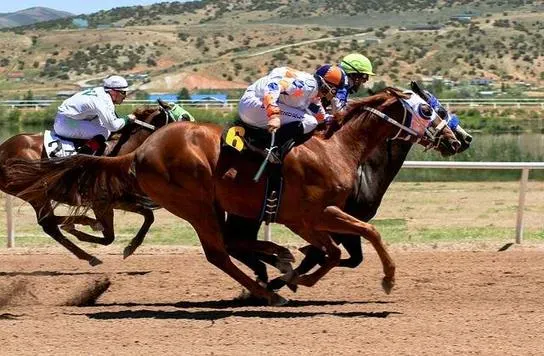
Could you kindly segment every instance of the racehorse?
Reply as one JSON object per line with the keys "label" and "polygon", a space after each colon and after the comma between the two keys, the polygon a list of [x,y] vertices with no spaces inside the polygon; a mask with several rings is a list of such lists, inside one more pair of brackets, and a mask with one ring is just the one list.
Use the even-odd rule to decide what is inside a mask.
{"label": "racehorse", "polygon": [[[66,202],[63,196],[35,197],[26,201],[34,208],[39,224],[45,232],[80,259],[88,261],[90,265],[94,266],[101,263],[99,259],[89,254],[81,249],[64,236],[59,227],[75,236],[81,241],[108,245],[112,243],[115,238],[113,222],[113,210],[112,206],[97,205],[92,208],[96,220],[84,215],[76,216],[55,216],[52,200],[59,202]],[[44,148],[44,136],[40,134],[28,134],[22,133],[12,137],[0,145],[0,190],[8,194],[17,195],[26,188],[27,184],[11,184],[4,171],[8,160],[15,158],[30,160],[46,159],[46,154]],[[153,131],[147,128],[134,124],[125,126],[118,135],[117,139],[107,141],[108,147],[105,154],[110,156],[121,155],[135,150]],[[125,249],[124,257],[129,257],[141,243],[154,219],[153,211],[147,206],[129,201],[117,203],[115,208],[140,214],[144,217],[144,221],[138,232]],[[134,113],[137,119],[148,123],[158,128],[167,124],[171,119],[163,107],[157,108],[139,108]],[[89,225],[95,230],[100,230],[104,237],[98,237],[76,230],[74,224]]]}
{"label": "racehorse", "polygon": [[[109,198],[115,200],[134,190],[135,181],[142,191],[157,204],[189,222],[196,231],[208,260],[244,286],[254,295],[265,299],[272,305],[284,304],[285,299],[255,282],[235,265],[230,258],[222,235],[226,212],[255,219],[260,211],[264,182],[253,183],[252,179],[259,163],[243,159],[232,151],[220,149],[221,126],[209,124],[175,123],[155,133],[135,151],[123,156],[111,157],[76,156],[53,162],[37,162],[23,173],[20,168],[30,167],[15,161],[8,169],[10,179],[36,182],[23,193],[27,196],[69,195],[81,205],[92,205],[93,201]],[[356,219],[342,210],[352,190],[358,167],[380,143],[389,138],[402,136],[411,141],[430,146],[434,142],[423,135],[427,127],[444,141],[449,152],[455,152],[460,146],[453,133],[422,99],[414,94],[405,94],[398,89],[387,88],[382,92],[355,103],[344,117],[344,125],[328,139],[312,137],[303,144],[292,149],[284,160],[282,172],[285,179],[283,197],[276,221],[285,225],[311,244],[324,250],[327,256],[324,262],[314,273],[296,277],[291,283],[312,286],[340,261],[340,251],[330,237],[329,233],[342,233],[361,236],[370,241],[380,257],[384,272],[382,286],[388,293],[394,285],[395,265],[374,226]],[[412,113],[411,127],[405,126],[408,110]]]}
{"label": "racehorse", "polygon": [[[365,162],[359,167],[355,187],[344,208],[346,212],[367,223],[375,216],[385,194],[390,185],[400,170],[413,144],[404,140],[398,139],[384,141],[374,150]],[[286,284],[285,280],[277,278],[269,283],[265,262],[277,267],[279,261],[277,257],[261,253],[238,253],[234,252],[233,256],[251,268],[261,283],[268,285],[268,289],[277,290]],[[224,237],[227,244],[241,239],[250,240],[256,240],[261,223],[260,221],[229,214],[227,219]],[[330,235],[336,243],[344,247],[349,256],[340,260],[339,267],[355,268],[363,262],[363,253],[360,237],[334,233]],[[295,274],[305,274],[324,261],[325,253],[320,249],[310,244],[300,249],[305,255],[303,260],[295,270]],[[460,126],[456,125],[453,130],[461,145],[456,154],[460,153],[469,148],[472,138]],[[441,107],[438,115],[445,119],[449,116],[447,111]],[[289,285],[293,290],[296,286]],[[448,151],[442,154],[449,155]]]}

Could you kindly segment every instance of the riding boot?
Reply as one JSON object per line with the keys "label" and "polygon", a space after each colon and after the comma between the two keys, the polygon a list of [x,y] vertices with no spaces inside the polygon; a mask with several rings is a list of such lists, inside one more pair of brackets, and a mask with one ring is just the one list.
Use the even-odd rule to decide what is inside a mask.
{"label": "riding boot", "polygon": [[81,154],[94,155],[99,156],[103,154],[106,148],[105,139],[102,135],[97,135],[87,141],[81,146],[78,149],[78,153]]}

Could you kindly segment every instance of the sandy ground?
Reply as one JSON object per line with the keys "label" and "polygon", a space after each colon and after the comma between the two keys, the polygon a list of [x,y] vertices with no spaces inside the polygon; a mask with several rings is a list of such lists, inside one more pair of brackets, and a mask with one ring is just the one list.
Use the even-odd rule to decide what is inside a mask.
{"label": "sandy ground", "polygon": [[[354,270],[335,269],[313,288],[301,288],[297,293],[281,292],[292,301],[285,307],[244,306],[233,300],[240,292],[240,286],[207,262],[199,248],[146,248],[124,262],[119,255],[102,254],[105,264],[92,268],[55,248],[32,254],[20,249],[14,251],[0,250],[0,355],[56,354],[129,355],[141,354],[234,355],[276,354],[281,355],[335,354],[410,355],[541,355],[543,345],[544,322],[544,245],[523,246],[497,252],[495,248],[464,250],[417,248],[405,249],[393,248],[391,252],[397,263],[397,285],[392,294],[386,296],[380,287],[381,272],[377,255],[370,249],[362,266]],[[112,285],[92,307],[69,307],[61,305],[80,292],[83,285],[108,277]]]}

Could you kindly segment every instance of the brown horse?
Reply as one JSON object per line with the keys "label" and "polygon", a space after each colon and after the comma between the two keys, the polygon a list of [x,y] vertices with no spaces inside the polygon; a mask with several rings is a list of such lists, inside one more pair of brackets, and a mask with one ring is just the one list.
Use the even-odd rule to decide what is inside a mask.
{"label": "brown horse", "polygon": [[[280,304],[286,302],[281,296],[259,285],[232,263],[222,236],[225,212],[256,219],[260,211],[265,182],[252,183],[252,179],[260,162],[249,161],[230,151],[220,150],[221,126],[208,124],[177,123],[160,130],[135,151],[124,156],[110,157],[75,156],[55,163],[43,162],[32,171],[20,172],[21,164],[16,162],[9,169],[10,179],[38,182],[23,193],[28,196],[69,194],[82,205],[90,205],[94,201],[108,198],[114,200],[133,190],[135,182],[152,200],[176,215],[188,221],[196,231],[208,260],[247,288],[253,295],[267,299],[270,304]],[[323,264],[312,274],[296,277],[291,283],[312,286],[340,261],[340,250],[330,237],[330,233],[341,233],[361,236],[370,241],[380,257],[385,275],[381,284],[388,293],[394,285],[395,265],[374,226],[363,222],[342,211],[345,203],[351,193],[358,167],[379,144],[388,138],[404,135],[407,139],[425,144],[431,143],[409,127],[399,128],[407,116],[406,99],[424,102],[421,98],[412,98],[396,89],[388,88],[382,92],[360,101],[345,115],[343,126],[328,139],[313,137],[300,146],[295,147],[285,158],[282,173],[285,179],[282,203],[276,221],[282,223],[311,244],[324,250],[327,256]],[[460,146],[453,133],[435,114],[428,124],[437,130],[453,152]]]}
{"label": "brown horse", "polygon": [[[85,252],[65,237],[60,230],[59,227],[75,236],[81,241],[109,245],[114,241],[115,237],[113,222],[113,210],[109,204],[103,205],[96,205],[92,207],[96,220],[84,215],[76,216],[54,216],[54,206],[50,201],[66,202],[62,196],[51,196],[49,197],[34,197],[26,201],[35,209],[38,222],[46,233],[79,258],[87,261],[93,266],[102,263],[99,259]],[[45,151],[43,145],[43,134],[23,134],[13,136],[0,145],[0,190],[12,195],[17,195],[29,185],[25,184],[10,184],[4,173],[4,168],[8,160],[16,158],[31,160],[37,160],[45,158]],[[149,129],[136,125],[128,125],[116,136],[119,137],[108,142],[108,148],[105,153],[110,156],[122,155],[135,150],[153,132]],[[140,214],[144,217],[144,222],[136,235],[131,241],[124,251],[124,257],[129,257],[141,243],[154,219],[153,211],[146,206],[129,201],[117,203],[115,208]],[[162,107],[154,108],[138,108],[133,114],[140,120],[151,124],[158,128],[167,124],[170,119]],[[100,230],[104,237],[98,237],[76,230],[74,224],[89,225],[95,230]]]}

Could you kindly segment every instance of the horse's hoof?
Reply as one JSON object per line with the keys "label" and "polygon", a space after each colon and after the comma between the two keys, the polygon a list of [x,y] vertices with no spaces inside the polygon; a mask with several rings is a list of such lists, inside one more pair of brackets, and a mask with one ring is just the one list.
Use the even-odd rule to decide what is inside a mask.
{"label": "horse's hoof", "polygon": [[384,277],[382,281],[382,287],[386,294],[390,294],[394,286],[395,282],[394,278],[390,278]]}
{"label": "horse's hoof", "polygon": [[291,291],[296,293],[298,289],[298,285],[291,283],[287,283],[287,286]]}
{"label": "horse's hoof", "polygon": [[102,261],[95,257],[92,257],[88,262],[90,265],[94,267],[95,266],[99,265],[103,263]]}
{"label": "horse's hoof", "polygon": [[67,232],[71,232],[71,231],[75,230],[75,225],[73,224],[64,224],[60,226],[61,229]]}
{"label": "horse's hoof", "polygon": [[123,252],[123,259],[125,259],[129,257],[135,252],[135,248],[129,245],[130,246],[125,247],[124,251]]}
{"label": "horse's hoof", "polygon": [[267,288],[270,291],[276,291],[280,289],[286,285],[286,282],[280,279],[280,278],[276,278],[274,279],[268,283]]}
{"label": "horse's hoof", "polygon": [[274,293],[272,297],[269,302],[269,305],[272,306],[283,306],[287,304],[288,304],[289,300],[279,295]]}
{"label": "horse's hoof", "polygon": [[100,231],[100,232],[104,231],[104,227],[103,226],[100,222],[97,222],[90,225],[90,226],[92,230],[97,232]]}

